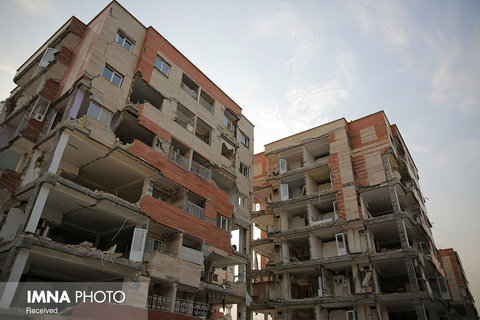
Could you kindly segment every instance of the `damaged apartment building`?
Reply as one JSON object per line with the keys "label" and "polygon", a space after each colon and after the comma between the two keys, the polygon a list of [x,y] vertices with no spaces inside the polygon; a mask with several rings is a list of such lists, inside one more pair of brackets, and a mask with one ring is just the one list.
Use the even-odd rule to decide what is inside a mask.
{"label": "damaged apartment building", "polygon": [[451,250],[437,250],[432,236],[431,225],[425,209],[425,201],[419,187],[417,169],[396,125],[391,125],[383,111],[349,122],[343,118],[265,145],[265,152],[254,156],[254,210],[252,216],[254,240],[249,243],[253,258],[252,269],[248,274],[250,293],[253,303],[249,308],[259,319],[290,320],[311,319],[322,320],[465,319],[479,319],[457,254]]}
{"label": "damaged apartment building", "polygon": [[175,319],[210,318],[221,312],[239,319],[246,318],[246,270],[249,257],[250,198],[253,187],[253,126],[243,114],[240,107],[152,27],[146,27],[114,0],[87,24],[73,17],[48,39],[18,70],[14,78],[17,86],[3,103],[0,121],[0,195],[1,199],[0,262],[1,270],[0,305],[14,312],[18,298],[16,294],[18,282],[139,282],[142,293],[126,297],[129,305],[150,310],[149,318],[162,319],[175,313]]}

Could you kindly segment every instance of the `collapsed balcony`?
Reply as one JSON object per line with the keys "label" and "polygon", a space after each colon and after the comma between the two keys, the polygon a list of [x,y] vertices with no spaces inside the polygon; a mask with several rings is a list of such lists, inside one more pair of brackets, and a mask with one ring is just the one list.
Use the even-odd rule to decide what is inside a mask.
{"label": "collapsed balcony", "polygon": [[[58,178],[55,186],[48,184],[43,184],[26,228],[27,232],[35,233],[34,238],[43,239],[51,243],[63,244],[66,249],[85,254],[85,256],[104,261],[109,261],[113,264],[120,258],[126,258],[131,259],[132,252],[131,250],[135,227],[148,223],[148,218],[140,214],[138,208],[110,195],[91,192],[62,178]],[[32,190],[19,195],[18,199],[28,199]]]}
{"label": "collapsed balcony", "polygon": [[312,259],[320,259],[325,258],[336,257],[345,255],[349,252],[347,244],[347,235],[343,233],[341,227],[336,227],[325,229],[315,230],[311,232],[310,242],[311,244]]}
{"label": "collapsed balcony", "polygon": [[319,225],[339,220],[338,219],[339,215],[338,205],[334,194],[330,194],[326,195],[318,196],[318,200],[313,199],[308,202],[309,222],[310,225]]}
{"label": "collapsed balcony", "polygon": [[300,237],[295,239],[291,239],[285,242],[284,242],[282,250],[283,252],[283,263],[311,260],[310,253],[310,246],[308,237]]}
{"label": "collapsed balcony", "polygon": [[299,204],[293,204],[288,206],[280,209],[281,210],[282,222],[281,220],[282,226],[282,231],[306,227],[309,223],[307,206],[304,202]]}
{"label": "collapsed balcony", "polygon": [[303,154],[303,149],[301,145],[297,147],[293,148],[283,151],[278,154],[279,160],[279,169],[278,173],[281,174],[285,173],[288,171],[293,171],[302,167],[304,163]]}
{"label": "collapsed balcony", "polygon": [[318,193],[326,192],[332,190],[332,181],[330,168],[326,165],[308,171],[306,174],[306,189],[307,195],[312,195]]}

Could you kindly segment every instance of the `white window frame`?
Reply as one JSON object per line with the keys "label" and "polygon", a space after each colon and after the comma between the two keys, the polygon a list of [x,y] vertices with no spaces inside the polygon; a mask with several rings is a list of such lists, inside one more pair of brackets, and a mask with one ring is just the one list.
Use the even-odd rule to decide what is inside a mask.
{"label": "white window frame", "polygon": [[[87,110],[87,115],[98,121],[106,126],[109,126],[111,122],[113,114],[112,112],[106,109],[93,101],[91,101],[88,109]],[[91,110],[92,105],[100,109],[99,113],[98,118],[94,117],[93,115],[89,114],[90,108]],[[108,118],[108,119],[107,123],[105,123],[101,120],[100,120],[104,114],[107,114]]]}
{"label": "white window frame", "polygon": [[[124,77],[114,69],[108,65],[105,65],[103,70],[102,73],[102,77],[103,77],[116,86],[120,88],[123,83],[123,81]],[[110,79],[104,76],[105,69],[109,69],[112,73]],[[120,78],[120,82],[117,86],[113,81],[115,75],[119,77]]]}
{"label": "white window frame", "polygon": [[55,49],[48,47],[45,51],[38,65],[41,67],[47,67],[55,58],[55,54],[59,51]]}
{"label": "white window frame", "polygon": [[289,198],[289,191],[288,184],[280,184],[280,188],[281,200],[288,200]]}
{"label": "white window frame", "polygon": [[356,320],[356,314],[354,310],[348,310],[350,311],[346,311],[346,320]]}
{"label": "white window frame", "polygon": [[238,197],[238,205],[239,207],[248,208],[248,197],[242,194],[239,194]]}
{"label": "white window frame", "polygon": [[[346,238],[344,233],[338,233],[336,234],[335,235],[335,239],[337,250],[338,256],[347,255]],[[340,241],[342,244],[342,246],[338,245],[340,244]],[[341,241],[340,240],[339,242],[339,238],[341,238]]]}
{"label": "white window frame", "polygon": [[[29,117],[39,121],[41,122],[43,121],[51,102],[43,97],[39,95],[30,113]],[[40,100],[48,102],[47,103],[46,108],[45,106],[43,111],[42,109],[42,105],[39,105]]]}
{"label": "white window frame", "polygon": [[229,220],[225,217],[219,214],[217,214],[216,226],[221,229],[227,232],[229,232]]}
{"label": "white window frame", "polygon": [[[169,76],[169,72],[171,67],[165,60],[165,59],[158,55],[157,55],[154,63],[154,67],[164,75],[167,77]],[[167,69],[166,73],[164,72],[163,68],[165,65]],[[157,61],[160,61],[160,66],[157,66]]]}
{"label": "white window frame", "polygon": [[285,173],[287,170],[287,161],[284,159],[279,159],[279,174]]}
{"label": "white window frame", "polygon": [[[133,46],[133,42],[129,39],[123,33],[119,32],[118,31],[115,37],[115,41],[120,45],[126,50],[129,52],[130,52]],[[129,44],[130,45],[130,49],[128,49],[124,46],[125,42]],[[119,41],[119,39],[124,39],[121,41]]]}

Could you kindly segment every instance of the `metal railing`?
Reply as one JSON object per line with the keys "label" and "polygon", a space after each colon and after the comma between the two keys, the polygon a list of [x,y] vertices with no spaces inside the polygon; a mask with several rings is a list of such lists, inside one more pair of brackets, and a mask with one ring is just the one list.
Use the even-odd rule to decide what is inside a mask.
{"label": "metal railing", "polygon": [[181,88],[196,100],[197,98],[197,91],[194,90],[187,86],[185,83],[181,82]]}
{"label": "metal railing", "polygon": [[204,209],[199,206],[194,204],[187,200],[186,199],[184,207],[184,211],[190,214],[191,215],[201,219],[204,219]]}
{"label": "metal railing", "polygon": [[205,180],[208,181],[211,179],[211,168],[209,168],[205,167],[194,161],[192,161],[191,171],[199,176]]}
{"label": "metal railing", "polygon": [[150,309],[160,310],[169,312],[170,310],[171,303],[171,299],[166,297],[151,294],[148,295],[147,304],[147,308]]}
{"label": "metal railing", "polygon": [[212,114],[214,110],[214,106],[209,102],[202,97],[200,96],[199,100],[200,104],[204,107],[209,111],[210,111]]}
{"label": "metal railing", "polygon": [[171,150],[169,154],[169,159],[178,165],[186,170],[188,170],[189,162],[189,160],[173,150]]}
{"label": "metal railing", "polygon": [[175,301],[175,305],[174,312],[178,314],[190,315],[200,317],[207,317],[208,311],[208,306],[207,304],[197,303],[195,302],[178,299]]}
{"label": "metal railing", "polygon": [[191,118],[184,114],[184,113],[177,109],[174,120],[176,122],[189,131],[193,133],[194,127],[194,118]]}

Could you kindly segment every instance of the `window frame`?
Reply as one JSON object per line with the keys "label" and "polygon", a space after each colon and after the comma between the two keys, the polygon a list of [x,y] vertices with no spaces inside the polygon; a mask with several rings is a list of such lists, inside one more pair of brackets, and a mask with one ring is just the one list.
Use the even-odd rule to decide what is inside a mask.
{"label": "window frame", "polygon": [[249,178],[250,168],[242,162],[240,162],[239,168],[239,172],[246,177]]}
{"label": "window frame", "polygon": [[248,204],[249,200],[248,197],[240,193],[238,195],[238,202],[237,200],[238,206],[243,208],[248,209]]}
{"label": "window frame", "polygon": [[[109,110],[108,110],[94,101],[92,100],[91,100],[87,110],[86,114],[97,121],[105,125],[105,126],[109,126],[112,120],[113,114],[114,113]],[[92,105],[100,109],[98,114],[98,118],[91,114],[89,112],[92,106]],[[104,123],[104,122],[99,119],[101,119],[101,115],[105,113],[109,114],[109,119],[107,123]]]}
{"label": "window frame", "polygon": [[[246,135],[240,130],[240,140],[241,144],[242,144],[248,149],[249,149],[250,141],[249,137]],[[245,144],[243,140],[247,141],[246,142]]]}
{"label": "window frame", "polygon": [[[147,236],[145,242],[144,254],[146,255],[150,255],[151,257],[155,251],[161,253],[163,252],[164,242],[165,241],[156,238]],[[151,251],[152,252],[147,252],[147,245],[150,240],[152,242]],[[157,248],[159,244],[160,247],[159,250],[154,249]]]}
{"label": "window frame", "polygon": [[[116,35],[115,36],[115,42],[121,46],[126,50],[130,53],[133,47],[133,41],[131,41],[126,35],[121,32],[117,31]],[[128,50],[125,46],[125,42],[127,42],[130,46],[130,48]],[[122,43],[119,42],[118,39],[121,38],[123,39]]]}
{"label": "window frame", "polygon": [[[106,64],[105,64],[104,68],[102,72],[102,77],[103,77],[110,82],[116,86],[120,88],[123,83],[124,76],[120,74],[120,73],[110,66]],[[110,70],[112,72],[112,76],[111,74],[110,79],[105,76],[105,71],[106,69]],[[118,85],[115,83],[113,81],[115,75],[120,78],[120,82]]]}
{"label": "window frame", "polygon": [[[229,232],[229,227],[230,229],[229,223],[229,219],[219,214],[217,214],[216,221],[216,226],[221,229],[227,232]],[[226,225],[225,226],[225,227],[222,226]]]}
{"label": "window frame", "polygon": [[[159,55],[156,55],[155,61],[154,64],[154,68],[156,69],[162,74],[168,78],[171,67],[172,66],[168,63],[167,63],[165,59]],[[167,71],[166,73],[162,70],[164,65],[167,67]],[[160,66],[161,67],[157,66],[157,61],[159,60],[161,62]]]}

